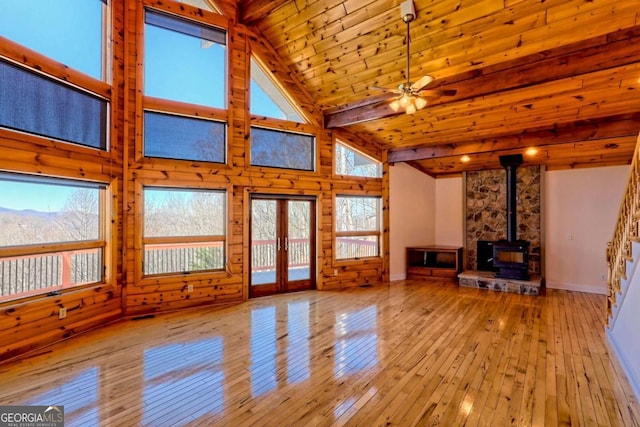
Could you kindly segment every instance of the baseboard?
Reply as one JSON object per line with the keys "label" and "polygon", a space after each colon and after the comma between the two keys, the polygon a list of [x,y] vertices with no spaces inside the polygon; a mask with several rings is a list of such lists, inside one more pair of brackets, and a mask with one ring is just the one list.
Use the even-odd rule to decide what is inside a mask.
{"label": "baseboard", "polygon": [[611,334],[611,330],[607,329],[606,333],[608,340],[612,347],[616,357],[623,369],[626,377],[630,384],[637,400],[640,401],[640,378],[637,378],[623,354],[613,335]]}
{"label": "baseboard", "polygon": [[404,280],[406,279],[406,273],[403,273],[399,274],[391,275],[390,278],[391,281]]}
{"label": "baseboard", "polygon": [[546,279],[545,283],[547,288],[552,289],[564,290],[580,292],[599,294],[603,295],[607,295],[607,288],[606,283],[600,286],[596,285],[588,285],[571,283],[561,282],[556,282]]}

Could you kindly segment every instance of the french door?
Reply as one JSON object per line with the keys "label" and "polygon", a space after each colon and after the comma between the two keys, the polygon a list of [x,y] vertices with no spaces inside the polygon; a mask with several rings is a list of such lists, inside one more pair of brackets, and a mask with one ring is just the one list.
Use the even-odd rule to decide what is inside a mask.
{"label": "french door", "polygon": [[294,198],[287,196],[259,195],[251,195],[250,257],[251,261],[250,290],[250,297],[262,296],[315,288],[315,200],[310,198]]}

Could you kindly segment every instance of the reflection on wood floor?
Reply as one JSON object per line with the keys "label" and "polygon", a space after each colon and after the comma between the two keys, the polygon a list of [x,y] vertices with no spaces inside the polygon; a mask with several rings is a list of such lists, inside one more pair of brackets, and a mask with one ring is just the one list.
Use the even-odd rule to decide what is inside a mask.
{"label": "reflection on wood floor", "polygon": [[122,321],[52,347],[38,355],[0,366],[0,405],[32,404],[65,406],[66,425],[161,426],[204,425],[299,425],[498,426],[509,425],[640,426],[640,408],[617,362],[610,355],[604,334],[605,296],[549,290],[545,296],[535,297],[458,287],[452,284],[406,281],[386,287],[318,292],[312,291],[253,300],[238,306],[221,309],[208,308],[158,315],[153,318]]}

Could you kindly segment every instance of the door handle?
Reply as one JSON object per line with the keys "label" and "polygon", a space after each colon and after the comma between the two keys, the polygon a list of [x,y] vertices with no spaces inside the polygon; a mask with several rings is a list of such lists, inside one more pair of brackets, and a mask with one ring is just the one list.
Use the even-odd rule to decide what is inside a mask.
{"label": "door handle", "polygon": [[278,236],[277,241],[277,251],[280,251],[281,249],[281,240]]}
{"label": "door handle", "polygon": [[286,237],[284,238],[285,242],[285,251],[288,251],[288,237]]}

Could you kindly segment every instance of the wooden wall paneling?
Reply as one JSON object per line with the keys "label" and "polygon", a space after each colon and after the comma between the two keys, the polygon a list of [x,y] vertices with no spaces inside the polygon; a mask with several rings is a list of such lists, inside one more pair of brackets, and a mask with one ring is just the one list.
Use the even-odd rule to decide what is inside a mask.
{"label": "wooden wall paneling", "polygon": [[212,4],[213,8],[220,11],[223,15],[229,19],[234,23],[238,22],[238,0],[207,0],[208,3]]}
{"label": "wooden wall paneling", "polygon": [[381,237],[382,241],[381,249],[383,258],[382,273],[382,279],[383,283],[390,283],[390,199],[389,184],[390,176],[389,172],[388,151],[384,150],[382,154],[382,185],[381,185],[383,209],[382,218],[382,233]]}
{"label": "wooden wall paneling", "polygon": [[[122,192],[122,137],[123,119],[121,114],[123,91],[122,78],[122,59],[124,48],[121,36],[123,21],[113,16],[122,14],[121,5],[116,1],[110,12],[110,50],[112,59],[105,62],[112,67],[106,74],[112,76],[113,85],[89,77],[8,40],[0,37],[0,55],[12,57],[14,53],[19,55],[16,61],[56,78],[87,89],[107,99],[110,104],[109,151],[102,151],[41,137],[0,129],[0,168],[9,171],[88,180],[108,184],[108,191],[101,204],[101,209],[106,216],[106,229],[102,238],[109,244],[105,255],[105,283],[62,290],[59,295],[39,295],[0,303],[0,343],[0,360],[6,360],[66,338],[73,336],[119,318],[122,314],[120,289],[118,280],[122,263],[118,252],[121,244],[122,210],[120,199]],[[59,307],[67,308],[66,319],[58,319]]]}
{"label": "wooden wall paneling", "polygon": [[[113,289],[107,291],[101,287],[91,287],[57,296],[31,298],[24,301],[17,301],[0,304],[0,313],[4,314],[0,323],[0,360],[10,359],[29,351],[45,346],[117,319],[121,316],[120,295],[114,295]],[[67,316],[64,320],[58,318],[59,307],[68,307]]]}
{"label": "wooden wall paneling", "polygon": [[180,293],[176,299],[172,297],[176,295],[170,294],[168,297],[156,295],[147,295],[131,296],[127,302],[127,314],[129,317],[139,315],[143,315],[158,312],[164,312],[183,309],[187,309],[196,307],[214,305],[237,305],[241,300],[241,291],[230,295],[226,295],[217,291],[208,297],[200,300],[193,300],[186,298]]}
{"label": "wooden wall paneling", "polygon": [[[255,34],[241,25],[229,30],[229,61],[228,164],[223,165],[144,158],[142,154],[142,112],[144,106],[161,109],[165,106],[183,108],[143,96],[143,17],[145,5],[213,24],[227,24],[232,20],[185,5],[156,1],[128,0],[124,2],[112,2],[112,59],[113,86],[97,89],[110,97],[112,112],[110,152],[106,153],[62,143],[45,138],[18,135],[10,131],[0,130],[0,152],[8,154],[12,161],[0,160],[0,166],[20,171],[94,180],[110,184],[111,223],[108,235],[110,264],[109,284],[79,289],[60,296],[30,299],[16,303],[0,304],[6,323],[0,322],[0,341],[8,344],[0,347],[0,359],[8,358],[97,326],[125,315],[133,315],[184,308],[205,304],[227,304],[241,302],[247,298],[248,268],[248,195],[250,191],[313,195],[317,196],[317,285],[319,289],[354,286],[366,283],[379,283],[384,279],[386,259],[354,261],[338,266],[339,276],[333,275],[333,191],[348,191],[357,194],[383,194],[384,180],[347,179],[333,176],[333,132],[320,129],[322,119],[306,89],[283,64],[272,49]],[[145,278],[141,277],[142,183],[178,187],[227,188],[229,209],[227,240],[227,269],[223,272]],[[250,167],[248,163],[249,133],[248,88],[250,43],[266,57],[270,68],[314,120],[312,125],[291,125],[316,135],[317,172],[302,172]],[[378,159],[383,154],[380,145],[345,134],[347,142]],[[30,60],[35,64],[41,61],[58,77],[65,78],[67,71],[52,62],[34,55]],[[254,118],[254,122],[284,129],[290,125],[264,118]],[[61,305],[69,308],[68,318],[57,320],[57,311]],[[204,113],[216,118],[224,118],[225,113],[213,110]],[[185,291],[186,284],[194,284],[194,292]],[[224,3],[225,9],[237,11],[236,6]],[[20,335],[20,342],[9,344],[16,335]],[[70,79],[81,79],[69,70]],[[202,114],[197,109],[185,113]]]}
{"label": "wooden wall paneling", "polygon": [[19,327],[28,328],[27,337],[37,336],[37,334],[43,331],[33,327],[34,323],[42,322],[44,318],[52,317],[51,322],[55,323],[59,320],[64,323],[70,323],[69,318],[65,319],[58,319],[58,308],[63,306],[66,307],[90,307],[97,304],[101,304],[109,301],[115,297],[112,292],[104,292],[100,289],[80,289],[75,292],[44,298],[30,298],[19,301],[14,301],[9,307],[3,306],[0,311],[4,315],[0,317],[0,330],[4,333],[9,333],[13,334],[13,328]]}

